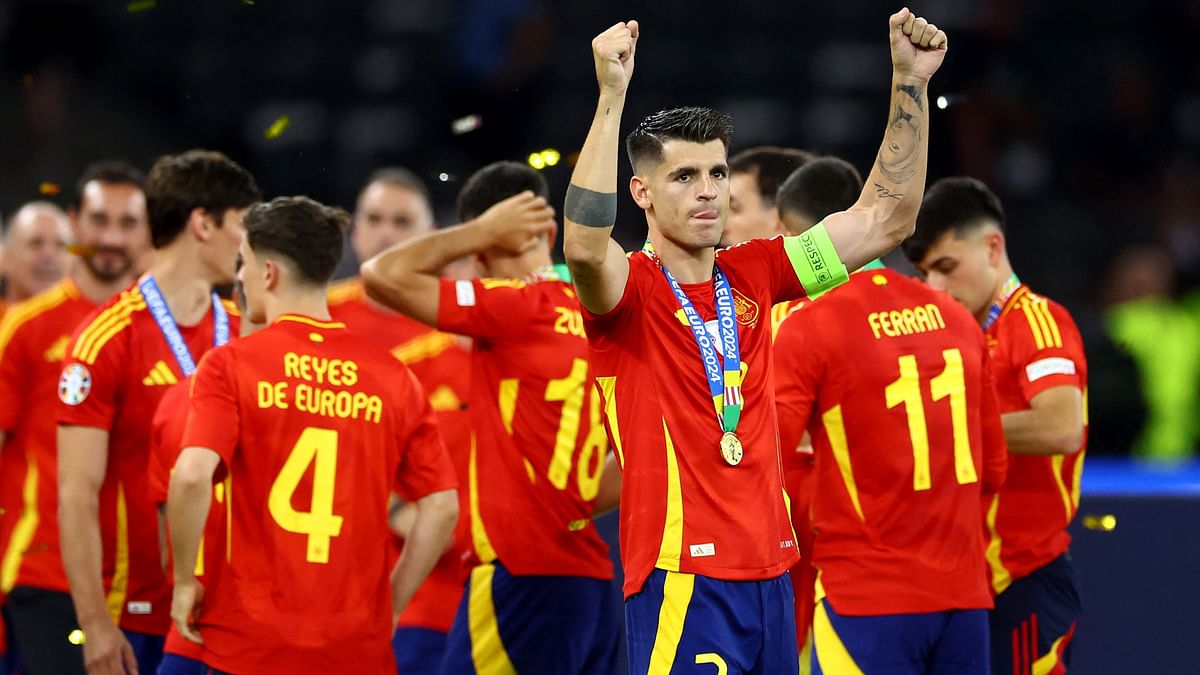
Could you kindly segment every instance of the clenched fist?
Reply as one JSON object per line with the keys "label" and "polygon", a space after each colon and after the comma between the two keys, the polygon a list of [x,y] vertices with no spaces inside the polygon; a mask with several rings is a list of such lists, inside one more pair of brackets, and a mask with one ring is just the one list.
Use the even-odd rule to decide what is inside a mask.
{"label": "clenched fist", "polygon": [[639,31],[638,22],[634,20],[615,24],[594,38],[592,42],[592,47],[598,83],[602,92],[622,95],[626,92],[634,67],[634,58]]}
{"label": "clenched fist", "polygon": [[941,65],[948,47],[948,39],[945,33],[927,20],[917,16],[906,7],[889,18],[891,53],[894,70],[899,75],[910,76],[928,81]]}

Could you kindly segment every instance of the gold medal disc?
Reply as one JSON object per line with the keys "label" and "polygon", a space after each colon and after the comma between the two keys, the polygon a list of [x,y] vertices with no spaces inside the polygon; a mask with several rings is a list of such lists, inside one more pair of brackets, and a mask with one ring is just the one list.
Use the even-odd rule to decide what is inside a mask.
{"label": "gold medal disc", "polygon": [[721,453],[725,461],[731,466],[737,466],[742,461],[743,455],[743,448],[742,443],[735,433],[731,432],[725,432],[721,438],[720,447]]}

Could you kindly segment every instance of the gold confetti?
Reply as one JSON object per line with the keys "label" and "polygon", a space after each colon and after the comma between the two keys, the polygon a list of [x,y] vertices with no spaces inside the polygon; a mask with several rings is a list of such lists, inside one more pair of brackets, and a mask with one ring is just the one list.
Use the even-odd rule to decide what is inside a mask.
{"label": "gold confetti", "polygon": [[39,193],[48,196],[53,196],[57,195],[61,192],[61,188],[58,184],[51,182],[42,182],[39,186]]}
{"label": "gold confetti", "polygon": [[1085,528],[1098,531],[1109,532],[1115,530],[1117,523],[1116,515],[1106,514],[1104,515],[1085,515],[1083,519],[1083,524]]}
{"label": "gold confetti", "polygon": [[290,119],[288,115],[283,115],[273,122],[269,128],[264,133],[264,137],[269,140],[277,138],[287,129],[290,124]]}
{"label": "gold confetti", "polygon": [[68,636],[68,642],[74,645],[82,645],[85,641],[85,636],[83,631],[79,629],[74,629]]}
{"label": "gold confetti", "polygon": [[155,8],[157,4],[156,0],[133,0],[127,4],[127,11],[130,13],[137,13],[150,10]]}
{"label": "gold confetti", "polygon": [[242,4],[252,6],[255,4],[254,0],[241,0]]}

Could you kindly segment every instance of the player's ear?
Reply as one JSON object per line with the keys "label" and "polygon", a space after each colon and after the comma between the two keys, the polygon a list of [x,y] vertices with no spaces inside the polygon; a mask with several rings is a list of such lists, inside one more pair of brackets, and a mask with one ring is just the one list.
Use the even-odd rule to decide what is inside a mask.
{"label": "player's ear", "polygon": [[213,217],[207,210],[198,207],[191,210],[189,214],[188,220],[184,228],[186,232],[190,232],[195,238],[203,242],[207,242],[211,237],[217,225]]}
{"label": "player's ear", "polygon": [[630,180],[629,188],[632,197],[639,207],[644,210],[649,210],[652,204],[649,193],[649,186],[645,179],[635,174]]}
{"label": "player's ear", "polygon": [[272,291],[276,289],[280,282],[283,271],[279,263],[274,260],[266,259],[264,262],[264,289],[268,291]]}
{"label": "player's ear", "polygon": [[1003,232],[997,229],[993,229],[985,235],[984,242],[987,248],[988,261],[991,266],[998,266],[1004,257],[1006,244]]}

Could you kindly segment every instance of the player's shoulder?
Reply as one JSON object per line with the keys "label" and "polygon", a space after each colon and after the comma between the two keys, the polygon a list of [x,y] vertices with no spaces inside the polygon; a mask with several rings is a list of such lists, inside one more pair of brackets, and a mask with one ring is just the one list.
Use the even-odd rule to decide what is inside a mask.
{"label": "player's shoulder", "polygon": [[61,283],[55,285],[28,299],[9,308],[0,319],[0,354],[15,336],[39,321],[52,318],[53,311],[78,296],[71,286]]}
{"label": "player's shoulder", "polygon": [[364,292],[361,280],[357,277],[352,277],[335,282],[330,285],[327,296],[328,304],[332,306],[339,305],[358,300],[363,297]]}
{"label": "player's shoulder", "polygon": [[1048,348],[1060,348],[1064,346],[1063,334],[1069,338],[1078,334],[1078,330],[1069,312],[1064,306],[1044,295],[1035,292],[1026,286],[1021,286],[1009,301],[1007,309],[997,322],[997,332],[1004,339],[1030,341],[1039,349]]}
{"label": "player's shoulder", "polygon": [[135,316],[147,309],[146,301],[139,287],[135,285],[113,296],[81,322],[76,333],[71,353],[72,358],[89,364],[94,363],[102,352],[128,338],[130,328],[133,324]]}

